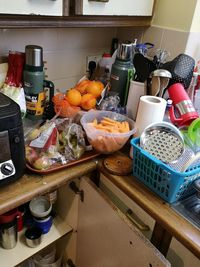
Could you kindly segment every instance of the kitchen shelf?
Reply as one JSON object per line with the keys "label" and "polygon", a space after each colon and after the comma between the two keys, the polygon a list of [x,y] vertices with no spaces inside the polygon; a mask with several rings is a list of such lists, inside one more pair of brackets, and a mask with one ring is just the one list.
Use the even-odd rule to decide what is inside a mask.
{"label": "kitchen shelf", "polygon": [[0,29],[19,28],[65,28],[88,27],[135,27],[135,26],[139,27],[143,27],[150,26],[152,16],[80,16],[66,16],[58,17],[52,16],[30,15],[0,15]]}
{"label": "kitchen shelf", "polygon": [[42,241],[40,245],[34,248],[30,248],[25,244],[24,235],[24,231],[20,232],[18,237],[18,241],[16,247],[12,249],[7,250],[2,248],[0,248],[0,266],[12,267],[22,262],[30,257],[39,251],[52,243],[73,230],[72,229],[68,224],[67,226],[65,221],[58,217],[57,216],[53,221],[53,225],[48,233],[42,236]]}

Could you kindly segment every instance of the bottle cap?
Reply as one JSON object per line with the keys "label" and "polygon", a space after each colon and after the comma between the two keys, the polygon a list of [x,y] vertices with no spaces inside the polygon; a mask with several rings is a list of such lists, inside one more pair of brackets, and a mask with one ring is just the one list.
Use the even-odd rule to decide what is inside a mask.
{"label": "bottle cap", "polygon": [[167,100],[167,105],[172,105],[173,101],[174,100],[168,99]]}
{"label": "bottle cap", "polygon": [[107,53],[104,53],[102,57],[107,58],[111,58],[111,54]]}

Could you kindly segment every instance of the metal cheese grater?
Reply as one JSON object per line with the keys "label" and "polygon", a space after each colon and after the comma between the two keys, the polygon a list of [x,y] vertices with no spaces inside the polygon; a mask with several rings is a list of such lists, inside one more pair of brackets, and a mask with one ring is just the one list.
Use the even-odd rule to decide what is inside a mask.
{"label": "metal cheese grater", "polygon": [[156,124],[153,126],[147,127],[142,134],[140,140],[140,146],[145,150],[154,156],[158,159],[165,163],[171,163],[177,161],[184,151],[184,141],[181,135],[178,134],[177,131],[174,131],[170,128],[166,126],[156,125]]}

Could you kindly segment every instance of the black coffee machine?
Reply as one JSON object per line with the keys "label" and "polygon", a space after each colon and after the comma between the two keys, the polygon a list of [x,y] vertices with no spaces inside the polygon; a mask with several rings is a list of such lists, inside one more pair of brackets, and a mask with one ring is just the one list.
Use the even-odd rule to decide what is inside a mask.
{"label": "black coffee machine", "polygon": [[8,183],[14,181],[19,178],[24,174],[25,166],[25,150],[24,141],[23,128],[20,109],[19,105],[13,101],[13,100],[1,93],[0,94],[0,186]]}

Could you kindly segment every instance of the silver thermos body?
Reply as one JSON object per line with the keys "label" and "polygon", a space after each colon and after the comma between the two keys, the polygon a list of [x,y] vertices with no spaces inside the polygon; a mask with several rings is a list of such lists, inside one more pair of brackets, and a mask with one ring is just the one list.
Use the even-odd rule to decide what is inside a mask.
{"label": "silver thermos body", "polygon": [[11,249],[15,247],[17,243],[18,236],[17,227],[17,221],[16,217],[13,221],[6,223],[2,224],[0,227],[0,236],[1,246],[6,249]]}

